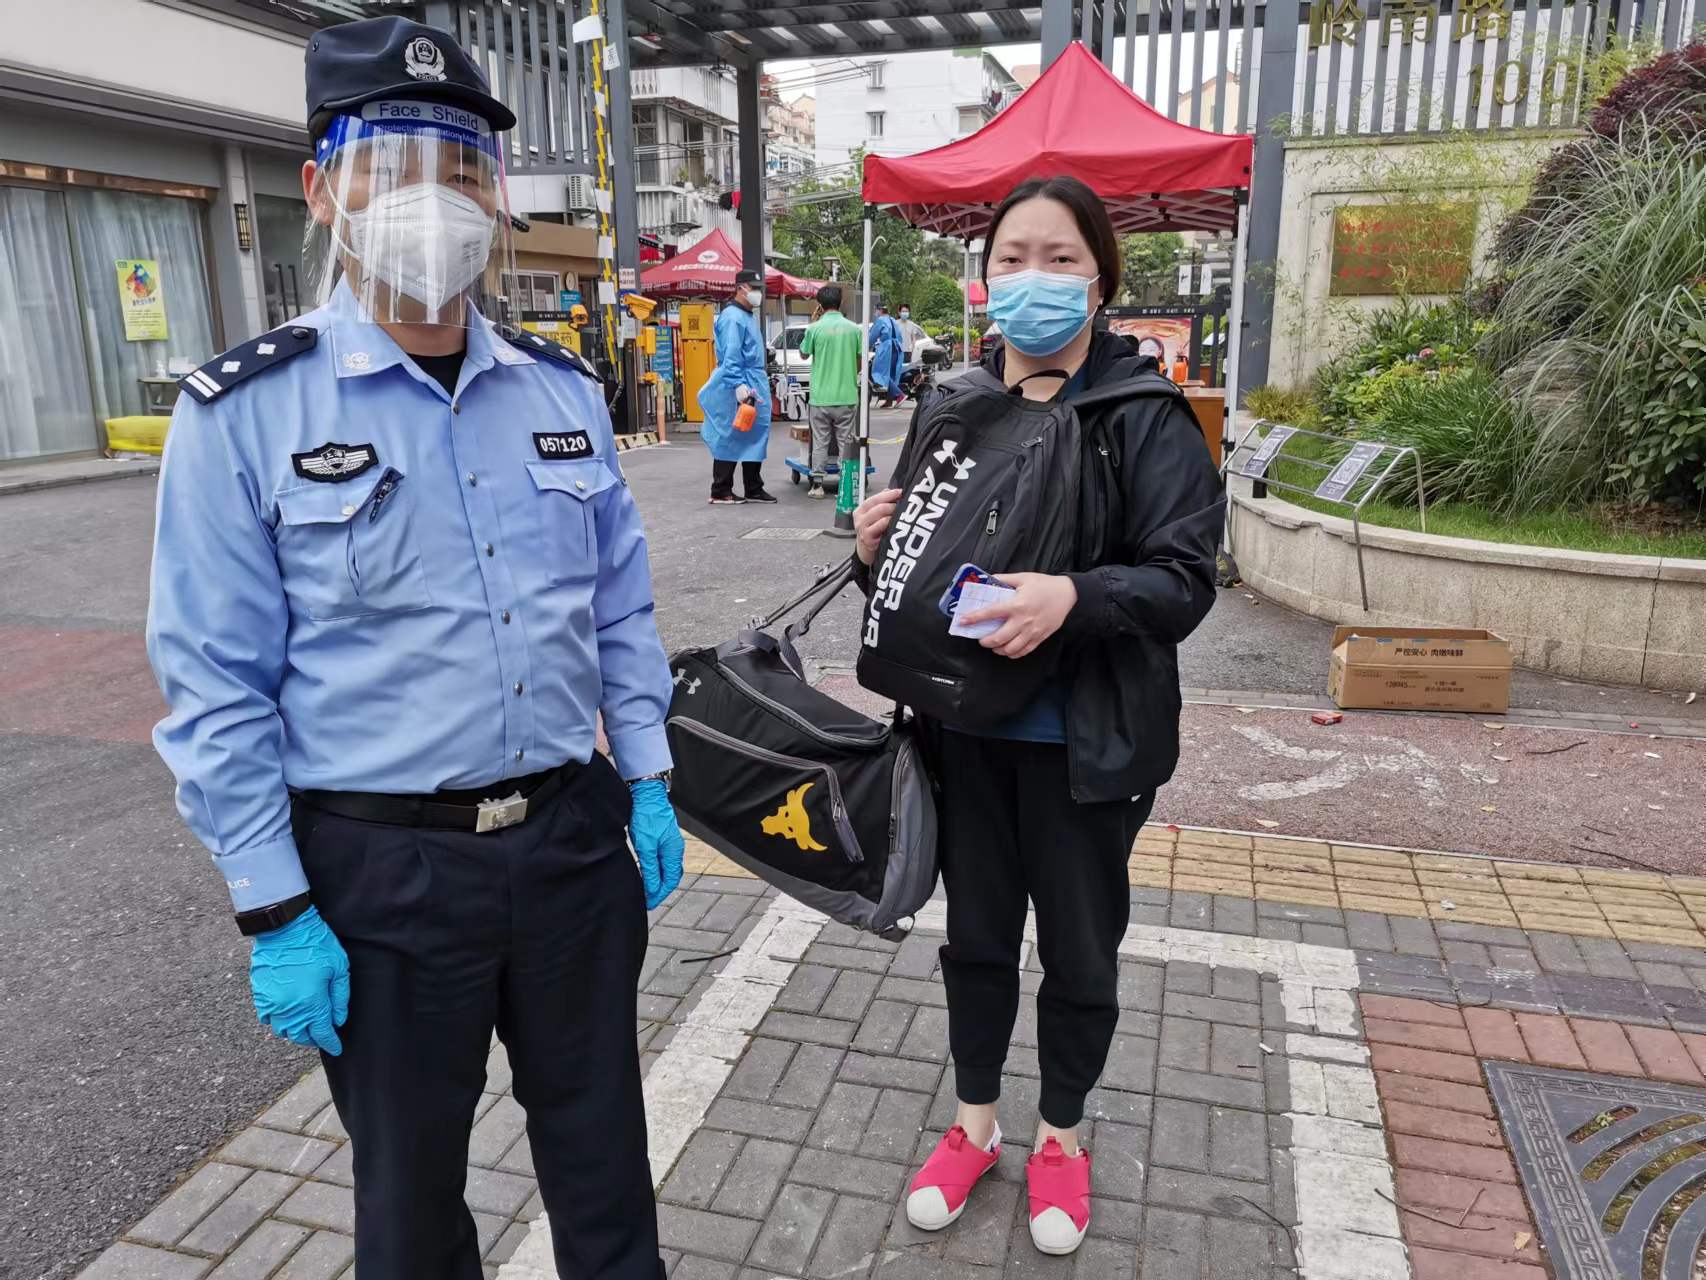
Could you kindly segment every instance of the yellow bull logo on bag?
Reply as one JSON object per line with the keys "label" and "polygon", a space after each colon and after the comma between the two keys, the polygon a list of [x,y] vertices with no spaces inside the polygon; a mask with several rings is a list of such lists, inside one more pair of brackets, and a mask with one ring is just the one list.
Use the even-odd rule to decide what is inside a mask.
{"label": "yellow bull logo on bag", "polygon": [[792,839],[802,851],[826,851],[827,847],[819,844],[811,834],[809,815],[804,804],[804,794],[816,784],[808,783],[787,792],[787,799],[775,814],[765,817],[761,824],[764,834]]}

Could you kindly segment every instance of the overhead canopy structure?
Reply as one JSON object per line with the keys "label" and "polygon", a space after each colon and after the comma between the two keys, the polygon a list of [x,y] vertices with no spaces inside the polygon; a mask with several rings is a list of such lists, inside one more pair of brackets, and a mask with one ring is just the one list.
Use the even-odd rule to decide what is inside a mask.
{"label": "overhead canopy structure", "polygon": [[[699,241],[683,249],[673,257],[646,268],[640,275],[640,290],[648,296],[671,298],[728,297],[735,292],[735,276],[742,266],[742,253],[720,229],[714,229]],[[824,282],[796,277],[766,263],[765,273],[766,293],[773,297],[813,297]]]}
{"label": "overhead canopy structure", "polygon": [[1103,199],[1119,232],[1229,230],[1237,226],[1239,193],[1249,187],[1254,138],[1249,135],[1223,135],[1190,127],[1163,116],[1119,80],[1083,45],[1075,42],[1012,105],[976,133],[929,151],[906,157],[865,156],[862,198],[869,204],[891,206],[912,225],[965,240],[983,234],[995,206],[1017,185],[1028,178],[1067,175],[1081,179]]}

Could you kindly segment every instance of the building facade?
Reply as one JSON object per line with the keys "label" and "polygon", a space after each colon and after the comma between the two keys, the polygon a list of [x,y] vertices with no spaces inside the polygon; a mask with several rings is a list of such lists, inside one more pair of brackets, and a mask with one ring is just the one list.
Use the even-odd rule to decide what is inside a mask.
{"label": "building facade", "polygon": [[812,177],[815,171],[816,101],[813,95],[803,94],[786,101],[780,96],[766,95],[766,174],[786,185]]}
{"label": "building facade", "polygon": [[928,150],[973,133],[986,124],[1020,92],[1020,83],[991,55],[978,48],[911,53],[894,57],[850,60],[819,64],[816,93],[816,160],[820,170],[847,165],[855,150],[900,155]]}
{"label": "building facade", "polygon": [[[299,171],[308,154],[301,84],[303,45],[314,24],[243,15],[243,6],[170,6],[139,0],[0,0],[0,25],[8,33],[0,51],[0,460],[89,451],[101,447],[103,419],[143,413],[169,377],[284,319],[298,307],[305,212]],[[126,322],[125,292],[147,304]]]}
{"label": "building facade", "polygon": [[[0,462],[96,451],[105,445],[105,420],[165,410],[175,396],[174,377],[315,305],[303,278],[302,249],[306,217],[301,171],[309,152],[302,79],[305,42],[320,27],[364,15],[356,0],[298,0],[289,6],[242,0],[0,0],[0,271]],[[596,226],[563,212],[565,176],[512,181],[511,201],[535,226],[515,239],[522,276],[510,288],[523,310],[598,276]]]}

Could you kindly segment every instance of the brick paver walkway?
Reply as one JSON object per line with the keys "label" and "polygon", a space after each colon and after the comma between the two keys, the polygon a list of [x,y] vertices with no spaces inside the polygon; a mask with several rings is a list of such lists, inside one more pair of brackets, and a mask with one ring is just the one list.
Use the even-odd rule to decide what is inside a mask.
{"label": "brick paver walkway", "polygon": [[[935,1237],[913,1231],[900,1208],[906,1179],[952,1117],[953,1085],[937,959],[943,912],[933,903],[905,943],[889,944],[804,913],[702,846],[692,848],[688,883],[654,918],[638,1010],[663,1237],[673,1280],[863,1277],[1003,1280],[1062,1276],[1148,1280],[1541,1280],[1550,1264],[1484,1084],[1484,1060],[1548,1063],[1655,1079],[1706,1084],[1706,879],[1513,863],[1225,833],[1147,829],[1132,859],[1132,924],[1123,951],[1119,1036],[1087,1120],[1097,1195],[1090,1238],[1075,1259],[1044,1259],[1028,1243],[1022,1170],[1037,1100],[1034,1005],[1024,1004],[1002,1100],[1004,1160],[959,1223]],[[83,1274],[91,1278],[304,1278],[350,1275],[350,1152],[316,1071],[228,1143]],[[491,1276],[530,1280],[550,1274],[523,1121],[497,1048],[472,1146],[468,1191]],[[1025,992],[1040,975],[1028,951]]]}

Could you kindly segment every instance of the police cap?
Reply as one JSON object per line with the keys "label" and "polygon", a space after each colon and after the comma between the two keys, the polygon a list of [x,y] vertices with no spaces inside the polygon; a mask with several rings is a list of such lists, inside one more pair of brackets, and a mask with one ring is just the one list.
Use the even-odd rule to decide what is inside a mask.
{"label": "police cap", "polygon": [[439,101],[461,106],[482,116],[497,131],[515,126],[516,116],[490,93],[486,77],[448,33],[396,16],[387,16],[339,24],[316,33],[308,43],[305,68],[307,115],[311,135],[318,138],[333,115],[352,112],[369,101],[392,99]]}

